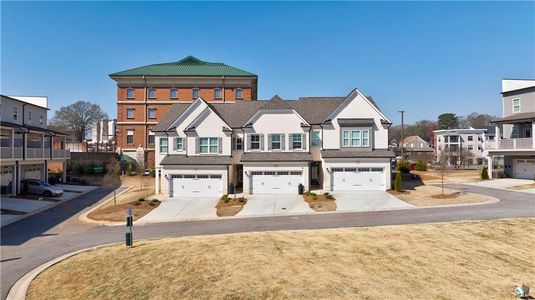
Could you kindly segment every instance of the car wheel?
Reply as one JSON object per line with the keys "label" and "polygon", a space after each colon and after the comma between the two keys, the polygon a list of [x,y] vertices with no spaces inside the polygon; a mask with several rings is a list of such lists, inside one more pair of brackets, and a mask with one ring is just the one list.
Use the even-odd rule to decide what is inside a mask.
{"label": "car wheel", "polygon": [[46,197],[52,197],[52,193],[50,191],[46,191],[42,194]]}

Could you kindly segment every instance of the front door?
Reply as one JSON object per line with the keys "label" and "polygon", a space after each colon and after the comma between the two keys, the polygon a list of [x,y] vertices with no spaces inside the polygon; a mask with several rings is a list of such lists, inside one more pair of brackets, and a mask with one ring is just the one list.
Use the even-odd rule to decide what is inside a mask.
{"label": "front door", "polygon": [[240,190],[240,192],[243,188],[243,165],[236,165],[236,188]]}

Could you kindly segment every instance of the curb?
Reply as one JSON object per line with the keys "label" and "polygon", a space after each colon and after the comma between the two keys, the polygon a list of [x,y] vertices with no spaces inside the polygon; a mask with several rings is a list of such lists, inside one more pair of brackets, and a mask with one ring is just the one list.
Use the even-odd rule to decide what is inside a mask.
{"label": "curb", "polygon": [[91,190],[80,193],[78,196],[71,199],[65,201],[53,202],[53,204],[38,209],[27,213],[19,217],[6,222],[6,223],[0,226],[0,227],[4,227],[8,225],[22,220],[40,213],[55,207],[63,203],[66,203],[70,201],[78,198],[86,194],[101,188],[100,186],[95,186],[96,188]]}
{"label": "curb", "polygon": [[26,299],[26,295],[29,287],[32,281],[41,273],[52,266],[68,258],[80,253],[97,249],[103,247],[112,245],[118,243],[111,243],[109,244],[105,244],[83,249],[68,253],[57,258],[51,260],[35,268],[27,273],[16,282],[10,289],[6,298],[6,300],[22,300]]}
{"label": "curb", "polygon": [[[88,217],[88,214],[98,209],[113,200],[113,196],[111,196],[107,199],[106,199],[99,203],[97,203],[90,207],[89,208],[86,212],[82,213],[78,218],[81,222],[92,224],[107,225],[117,225],[115,224],[119,222],[102,221],[94,220]],[[134,187],[135,186],[130,186],[125,189],[125,190],[120,192],[115,195],[116,197],[125,193]],[[119,223],[123,225],[124,222]]]}

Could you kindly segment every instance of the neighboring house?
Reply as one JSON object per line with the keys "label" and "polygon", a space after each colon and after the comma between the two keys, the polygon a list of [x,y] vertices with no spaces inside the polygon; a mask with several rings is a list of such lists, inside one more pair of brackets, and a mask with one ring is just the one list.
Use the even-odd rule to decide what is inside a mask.
{"label": "neighboring house", "polygon": [[[534,179],[535,173],[535,140],[533,136],[535,131],[535,80],[511,79],[503,79],[502,84],[503,108],[503,117],[495,121],[496,136],[501,138],[496,138],[495,141],[488,143],[488,155],[490,156],[488,169],[492,171],[496,158],[503,156],[504,172],[507,177],[526,179]],[[493,176],[491,171],[488,175]]]}
{"label": "neighboring house", "polygon": [[422,159],[423,157],[430,156],[426,160],[432,159],[433,153],[433,149],[429,143],[424,140],[420,137],[415,135],[416,136],[409,136],[404,138],[402,143],[405,153],[410,157],[416,159]]}
{"label": "neighboring house", "polygon": [[305,190],[321,189],[325,191],[384,190],[390,189],[391,183],[390,159],[395,155],[388,149],[388,129],[391,123],[379,109],[371,97],[367,98],[355,89],[345,97],[303,97],[298,100],[283,100],[277,96],[268,101],[236,101],[232,103],[211,103],[200,98],[189,104],[174,104],[168,113],[154,129],[157,147],[156,160],[156,193],[162,192],[172,197],[218,196],[229,193],[229,185],[235,186],[246,194],[297,194],[299,184],[303,185]]}
{"label": "neighboring house", "polygon": [[62,163],[65,171],[65,162],[70,156],[69,151],[65,149],[65,135],[47,128],[47,97],[39,97],[7,96],[1,95],[1,120],[0,124],[1,136],[0,144],[1,156],[1,193],[15,195],[21,192],[20,180],[25,179],[38,179],[47,180],[49,163]]}
{"label": "neighboring house", "polygon": [[108,75],[117,82],[117,150],[136,159],[136,149],[141,146],[146,149],[147,166],[152,167],[154,163],[154,135],[151,130],[167,113],[174,103],[193,103],[198,97],[210,102],[232,102],[236,100],[257,100],[257,75],[242,70],[225,64],[202,61],[192,56],[188,56],[180,61],[168,63],[148,65]]}
{"label": "neighboring house", "polygon": [[[438,130],[434,131],[435,147],[435,154],[437,159],[443,155],[448,156],[448,165],[454,166],[461,165],[483,165],[486,161],[485,142],[488,140],[487,133],[488,128],[475,129],[475,128],[470,127],[467,129],[456,129]],[[489,135],[493,137],[494,133],[492,131]]]}
{"label": "neighboring house", "polygon": [[91,132],[91,139],[90,147],[92,151],[103,152],[111,152],[115,151],[116,127],[117,119],[106,119],[100,121],[93,125]]}

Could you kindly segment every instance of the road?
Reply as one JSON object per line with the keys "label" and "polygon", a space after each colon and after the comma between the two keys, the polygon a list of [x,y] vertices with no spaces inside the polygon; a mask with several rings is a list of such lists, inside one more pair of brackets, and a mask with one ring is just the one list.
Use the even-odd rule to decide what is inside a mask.
{"label": "road", "polygon": [[[139,239],[178,236],[220,234],[242,232],[331,228],[373,226],[473,220],[483,220],[503,218],[535,217],[535,197],[531,194],[449,183],[448,188],[487,195],[499,198],[500,202],[490,204],[441,208],[430,208],[384,211],[364,212],[332,213],[309,215],[227,219],[152,224],[134,227],[134,238]],[[107,243],[122,242],[124,238],[125,226],[106,226],[82,223],[78,220],[78,216],[91,205],[103,200],[111,193],[110,189],[102,188],[62,204],[42,213],[1,228],[1,298],[5,299],[9,289],[19,278],[34,268],[52,259],[73,251]]]}

